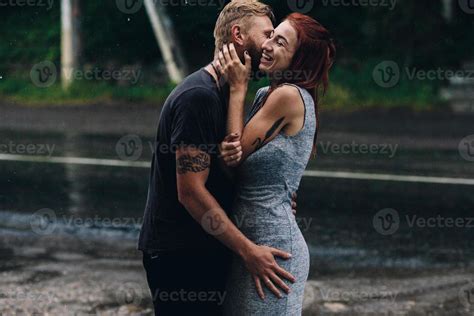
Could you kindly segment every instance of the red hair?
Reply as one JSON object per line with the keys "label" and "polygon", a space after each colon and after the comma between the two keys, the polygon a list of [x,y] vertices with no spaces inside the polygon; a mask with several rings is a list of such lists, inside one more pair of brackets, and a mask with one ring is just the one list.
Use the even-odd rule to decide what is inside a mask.
{"label": "red hair", "polygon": [[336,53],[336,48],[333,40],[330,35],[329,31],[314,19],[306,15],[299,13],[291,13],[285,20],[289,22],[297,32],[298,40],[298,46],[288,70],[292,75],[278,81],[272,82],[272,91],[275,87],[285,83],[291,83],[307,90],[312,96],[314,101],[317,125],[317,129],[314,138],[314,151],[316,148],[316,143],[319,126],[319,118],[318,107],[319,91],[322,90],[322,94],[325,94],[329,85],[329,70],[333,64]]}

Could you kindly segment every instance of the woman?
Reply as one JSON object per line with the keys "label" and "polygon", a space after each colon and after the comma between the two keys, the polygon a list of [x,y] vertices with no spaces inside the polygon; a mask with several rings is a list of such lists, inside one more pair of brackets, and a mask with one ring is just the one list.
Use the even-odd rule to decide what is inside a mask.
{"label": "woman", "polygon": [[[249,275],[241,259],[236,257],[233,262],[227,289],[225,312],[230,315],[301,315],[304,290],[309,270],[309,251],[291,209],[291,196],[297,189],[316,142],[318,89],[325,91],[328,85],[328,73],[335,55],[335,47],[326,29],[311,17],[293,12],[274,31],[273,35],[262,45],[263,53],[260,62],[260,70],[268,74],[271,80],[271,86],[259,90],[244,127],[244,103],[250,71],[250,56],[245,52],[245,66],[240,61],[232,45],[223,49],[216,64],[219,70],[229,83],[231,92],[229,104],[227,128],[229,135],[241,135],[240,142],[226,141],[221,144],[221,155],[227,166],[238,167],[238,191],[234,207],[235,223],[247,237],[257,244],[274,247],[292,253],[292,259],[283,261],[277,259],[278,264],[296,278],[296,283],[284,285],[276,284],[270,279],[260,280],[258,275]],[[290,288],[286,295],[274,296],[268,289]]]}

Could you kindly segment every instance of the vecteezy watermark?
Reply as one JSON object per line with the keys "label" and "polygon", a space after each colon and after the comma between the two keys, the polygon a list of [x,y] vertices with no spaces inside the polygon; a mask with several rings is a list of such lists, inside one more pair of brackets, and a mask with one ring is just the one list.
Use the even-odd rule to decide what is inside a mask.
{"label": "vecteezy watermark", "polygon": [[326,7],[328,6],[341,7],[341,6],[346,7],[387,7],[390,11],[394,9],[397,3],[397,0],[321,0],[322,4]]}
{"label": "vecteezy watermark", "polygon": [[[85,70],[77,69],[71,69],[63,73],[64,79],[79,81],[83,80],[94,81],[128,81],[133,85],[137,83],[141,76],[141,69],[129,69],[103,70],[94,66],[94,68]],[[55,83],[58,76],[58,72],[55,64],[50,61],[44,61],[33,65],[33,66],[30,72],[30,77],[34,85],[41,88],[49,87]]]}
{"label": "vecteezy watermark", "polygon": [[208,234],[216,236],[222,234],[227,228],[226,223],[222,217],[225,212],[221,209],[211,209],[204,214],[201,219],[201,225]]}
{"label": "vecteezy watermark", "polygon": [[461,157],[467,161],[474,162],[474,135],[470,135],[461,140],[461,141],[458,146],[459,154],[460,152]]}
{"label": "vecteezy watermark", "polygon": [[315,1],[313,0],[287,0],[288,8],[289,6],[290,10],[304,14],[308,13],[310,11],[314,8],[314,5]]}
{"label": "vecteezy watermark", "polygon": [[76,81],[84,80],[97,81],[109,81],[113,80],[118,81],[127,81],[134,85],[137,83],[141,75],[141,69],[125,69],[107,70],[103,70],[96,67],[88,70],[82,70],[78,69],[74,70],[70,70],[64,74],[65,78],[70,79]]}
{"label": "vecteezy watermark", "polygon": [[218,144],[188,144],[181,142],[174,144],[167,144],[154,142],[152,141],[144,142],[140,136],[133,134],[129,134],[120,138],[117,142],[115,148],[117,155],[121,160],[136,161],[142,156],[144,151],[147,147],[147,143],[152,154],[158,152],[164,154],[175,154],[180,148],[185,147],[202,151],[211,154],[219,154]]}
{"label": "vecteezy watermark", "polygon": [[[268,221],[263,219],[259,217],[251,216],[246,216],[245,214],[241,216],[233,215],[233,221],[238,228],[247,227],[245,228],[259,227],[263,227],[268,226]],[[303,233],[309,230],[312,223],[313,219],[312,217],[296,217],[295,220],[299,228]]]}
{"label": "vecteezy watermark", "polygon": [[[415,215],[406,215],[404,218],[409,228],[429,229],[432,228],[455,228],[470,229],[474,228],[474,217],[446,217],[439,215],[426,217]],[[373,218],[373,226],[377,232],[383,235],[390,235],[395,233],[399,229],[401,220],[398,212],[393,209],[383,209],[375,214]]]}
{"label": "vecteezy watermark", "polygon": [[324,142],[322,141],[318,144],[322,150],[322,154],[330,154],[328,153],[337,154],[342,154],[346,155],[351,154],[359,154],[382,155],[387,156],[392,159],[396,154],[398,148],[398,144],[359,144],[352,140],[352,143],[340,144],[333,143],[329,141]]}
{"label": "vecteezy watermark", "polygon": [[471,281],[471,282],[463,286],[459,291],[458,296],[461,303],[465,308],[469,310],[474,309],[474,282]]}
{"label": "vecteezy watermark", "polygon": [[59,219],[68,227],[90,227],[113,228],[119,228],[127,226],[137,226],[142,224],[142,218],[116,217],[111,218],[107,217],[101,217],[97,215],[93,217],[77,217],[72,215],[68,216],[63,214]]}
{"label": "vecteezy watermark", "polygon": [[218,306],[223,304],[227,293],[224,291],[190,291],[183,289],[172,291],[165,291],[158,288],[153,295],[153,299],[162,301],[179,302],[216,302]]}
{"label": "vecteezy watermark", "polygon": [[387,208],[379,211],[374,215],[373,220],[373,226],[377,232],[383,235],[390,235],[395,233],[399,228],[400,224],[400,220],[398,212],[396,210]]}
{"label": "vecteezy watermark", "polygon": [[54,302],[55,298],[55,294],[52,292],[40,291],[42,292],[35,292],[17,288],[18,289],[13,289],[9,291],[3,292],[0,296],[0,301],[5,300],[5,303],[9,303],[16,302],[16,305],[21,305],[20,301],[21,302],[25,302],[40,303],[42,302],[50,304]]}
{"label": "vecteezy watermark", "polygon": [[[455,79],[463,79],[474,80],[474,70],[459,70],[455,71],[453,70],[440,68],[425,70],[414,67],[406,67],[402,69],[406,79],[411,81],[415,80],[422,81],[441,81]],[[392,88],[400,82],[402,72],[400,66],[394,61],[383,61],[374,67],[373,74],[372,72],[373,79],[378,86],[385,88]]]}
{"label": "vecteezy watermark", "polygon": [[142,8],[143,4],[143,0],[116,0],[116,5],[118,9],[122,12],[126,14],[132,14],[136,13]]}
{"label": "vecteezy watermark", "polygon": [[221,10],[226,4],[226,0],[152,0],[162,6],[172,6],[176,7],[180,6],[193,7],[214,7],[219,9],[217,10]]}
{"label": "vecteezy watermark", "polygon": [[42,61],[42,62],[35,64],[32,68],[30,72],[30,77],[34,85],[41,88],[46,88],[51,86],[56,82],[58,73],[55,64],[50,61]]}
{"label": "vecteezy watermark", "polygon": [[51,9],[54,4],[54,0],[0,0],[0,7],[26,7],[24,6],[33,7],[46,7],[46,11],[52,10]]}
{"label": "vecteezy watermark", "polygon": [[56,228],[57,223],[57,219],[56,214],[52,209],[44,208],[39,210],[32,214],[30,218],[30,225],[33,232],[39,235],[49,235],[53,233]]}
{"label": "vecteezy watermark", "polygon": [[[223,8],[226,4],[226,0],[150,0],[150,2],[156,5],[163,7],[169,6],[170,7],[179,7],[177,6],[186,7],[215,7],[219,10]],[[144,0],[116,0],[116,5],[118,9],[122,12],[126,14],[134,14],[138,12],[142,8],[144,4]]]}
{"label": "vecteezy watermark", "polygon": [[469,229],[474,228],[474,217],[444,217],[440,215],[429,217],[420,217],[416,215],[411,215],[413,216],[406,215],[406,219],[407,223],[410,228],[416,227],[421,228],[464,228]]}
{"label": "vecteezy watermark", "polygon": [[458,1],[460,7],[465,13],[470,14],[474,14],[474,0],[458,0]]}
{"label": "vecteezy watermark", "polygon": [[139,136],[132,134],[126,135],[119,139],[115,146],[116,152],[119,158],[123,160],[136,161],[141,157],[143,150],[143,146],[141,138]]}
{"label": "vecteezy watermark", "polygon": [[326,302],[330,301],[335,302],[333,301],[352,302],[356,301],[358,302],[362,301],[379,300],[387,300],[395,303],[396,298],[398,294],[396,292],[375,290],[348,289],[325,289],[319,286],[319,290],[321,297],[321,299]]}
{"label": "vecteezy watermark", "polygon": [[392,61],[384,61],[375,66],[372,74],[374,82],[381,87],[385,88],[389,88],[393,87],[399,83],[400,79],[400,68],[396,62]]}
{"label": "vecteezy watermark", "polygon": [[55,144],[40,144],[30,143],[26,144],[16,143],[12,141],[4,144],[0,143],[0,154],[10,154],[25,155],[23,154],[32,155],[41,155],[50,157],[53,153],[55,148]]}
{"label": "vecteezy watermark", "polygon": [[74,215],[67,214],[59,215],[54,210],[45,208],[37,211],[30,216],[30,225],[33,232],[39,235],[49,235],[57,232],[59,227],[63,227],[67,229],[74,228],[118,228],[135,226],[134,227],[142,226],[142,218],[124,217],[103,217],[96,215],[93,217],[78,217]]}
{"label": "vecteezy watermark", "polygon": [[113,287],[112,290],[115,294],[115,298],[118,304],[123,305],[133,305],[137,306],[141,303],[145,296],[145,290],[141,284],[134,282],[127,282],[117,287]]}

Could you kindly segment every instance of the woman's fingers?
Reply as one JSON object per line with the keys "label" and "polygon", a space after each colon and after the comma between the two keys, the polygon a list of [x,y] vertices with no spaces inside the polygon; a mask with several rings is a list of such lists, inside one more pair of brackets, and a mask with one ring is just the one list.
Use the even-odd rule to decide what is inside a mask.
{"label": "woman's fingers", "polygon": [[296,281],[293,275],[285,270],[279,266],[277,265],[276,269],[275,270],[277,274],[288,280],[293,283]]}
{"label": "woman's fingers", "polygon": [[226,62],[232,62],[232,60],[229,50],[228,45],[224,44],[223,49],[223,51]]}
{"label": "woman's fingers", "polygon": [[257,292],[259,296],[263,301],[265,298],[264,292],[262,287],[261,282],[258,276],[254,275],[253,276],[253,277]]}
{"label": "woman's fingers", "polygon": [[282,296],[280,292],[277,288],[272,282],[269,277],[265,276],[263,276],[263,281],[266,287],[279,298],[282,298]]}
{"label": "woman's fingers", "polygon": [[226,65],[226,61],[224,55],[222,51],[220,51],[218,55],[218,59],[220,63],[222,69],[224,72]]}
{"label": "woman's fingers", "polygon": [[235,155],[242,151],[242,148],[243,147],[240,146],[236,147],[236,148],[232,150],[226,151],[226,155],[233,156],[231,155]]}
{"label": "woman's fingers", "polygon": [[232,142],[240,139],[240,133],[236,132],[236,133],[229,134],[225,136],[224,141],[225,142]]}
{"label": "woman's fingers", "polygon": [[270,275],[270,277],[273,283],[277,285],[280,288],[287,293],[291,292],[290,291],[290,289],[279,276],[274,273]]}
{"label": "woman's fingers", "polygon": [[220,73],[222,75],[224,74],[223,67],[219,59],[216,59],[214,62],[214,64],[217,69]]}
{"label": "woman's fingers", "polygon": [[231,43],[230,45],[229,43],[229,47],[230,57],[234,60],[239,60],[239,58],[236,51],[235,47],[233,43]]}
{"label": "woman's fingers", "polygon": [[281,257],[282,258],[287,259],[291,258],[291,254],[283,251],[279,249],[270,247],[271,253],[275,256]]}
{"label": "woman's fingers", "polygon": [[220,151],[220,156],[225,163],[229,166],[234,166],[238,164],[238,163],[241,159],[243,154],[242,149],[242,145],[241,147],[240,141],[233,142],[231,143],[225,141],[221,143],[219,147]]}
{"label": "woman's fingers", "polygon": [[248,51],[245,51],[244,55],[245,61],[245,67],[247,72],[250,73],[252,66],[252,62],[250,54],[249,55]]}
{"label": "woman's fingers", "polygon": [[242,153],[240,152],[238,153],[233,155],[229,155],[223,156],[223,159],[225,162],[240,161],[241,157],[242,157]]}
{"label": "woman's fingers", "polygon": [[241,145],[240,141],[235,141],[237,142],[222,142],[221,145],[223,150],[227,151],[237,149],[239,147],[241,147]]}

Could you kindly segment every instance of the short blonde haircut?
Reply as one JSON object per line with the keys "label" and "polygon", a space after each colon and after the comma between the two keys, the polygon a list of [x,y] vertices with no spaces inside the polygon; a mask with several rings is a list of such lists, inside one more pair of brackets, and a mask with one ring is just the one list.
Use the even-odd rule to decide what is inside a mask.
{"label": "short blonde haircut", "polygon": [[244,25],[251,16],[268,16],[274,24],[275,18],[270,6],[267,5],[256,0],[234,0],[226,5],[221,12],[217,20],[214,31],[215,45],[216,51],[222,48],[225,43],[231,42],[231,29],[232,25],[240,23]]}

